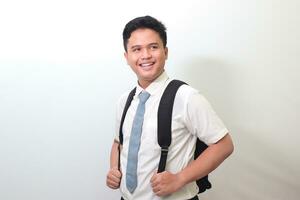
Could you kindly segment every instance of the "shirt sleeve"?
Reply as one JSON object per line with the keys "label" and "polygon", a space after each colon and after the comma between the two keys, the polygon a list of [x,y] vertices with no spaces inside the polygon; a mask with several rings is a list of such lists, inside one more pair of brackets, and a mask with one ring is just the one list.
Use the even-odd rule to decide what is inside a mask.
{"label": "shirt sleeve", "polygon": [[119,99],[116,106],[116,110],[115,125],[115,135],[114,139],[119,142],[119,131],[121,119],[125,105],[127,99],[128,93],[129,92],[127,92],[123,94]]}
{"label": "shirt sleeve", "polygon": [[220,119],[212,108],[210,104],[205,97],[201,95],[198,91],[192,91],[187,99],[186,107],[185,116],[186,125],[190,132],[198,137],[202,141],[208,145],[213,144],[217,142],[225,136],[228,132],[228,131],[221,119]]}

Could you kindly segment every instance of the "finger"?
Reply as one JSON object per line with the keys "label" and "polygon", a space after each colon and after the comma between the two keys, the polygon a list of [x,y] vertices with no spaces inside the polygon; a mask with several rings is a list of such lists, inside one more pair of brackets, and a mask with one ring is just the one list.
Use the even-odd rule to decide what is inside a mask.
{"label": "finger", "polygon": [[109,188],[114,189],[118,189],[119,187],[120,186],[111,185],[107,185]]}
{"label": "finger", "polygon": [[107,179],[117,183],[121,181],[120,180],[121,178],[111,173],[109,175],[108,173]]}
{"label": "finger", "polygon": [[160,197],[166,196],[166,194],[164,192],[160,191],[155,194]]}
{"label": "finger", "polygon": [[107,185],[112,186],[116,186],[118,183],[118,181],[113,179],[109,177],[108,176],[106,183],[107,181]]}
{"label": "finger", "polygon": [[107,179],[110,183],[114,183],[114,185],[118,185],[120,183],[121,179],[120,173],[119,172],[115,172],[111,170],[107,175]]}
{"label": "finger", "polygon": [[156,180],[157,176],[157,171],[154,171],[152,176],[150,180],[151,183]]}
{"label": "finger", "polygon": [[112,178],[109,176],[108,176],[106,181],[108,186],[114,189],[114,188],[118,188],[120,184],[121,179],[120,181],[120,179],[116,179]]}
{"label": "finger", "polygon": [[119,183],[120,181],[120,179],[116,177],[110,176],[112,177],[108,177],[108,179],[110,182]]}
{"label": "finger", "polygon": [[118,180],[116,179],[121,179],[122,175],[122,174],[119,170],[115,169],[111,169],[108,174],[107,177],[107,178],[114,179],[116,181]]}
{"label": "finger", "polygon": [[111,188],[114,189],[115,187],[115,182],[114,184],[111,180],[107,179],[106,181],[106,185]]}
{"label": "finger", "polygon": [[160,182],[159,180],[161,179],[157,176],[159,175],[154,175],[156,176],[152,182],[151,183],[152,190],[153,190],[155,194],[157,192],[161,189]]}
{"label": "finger", "polygon": [[156,191],[160,189],[161,185],[159,181],[155,180],[155,181],[151,183],[151,187],[156,190]]}
{"label": "finger", "polygon": [[119,183],[113,182],[115,181],[107,180],[107,186],[109,186],[111,188],[115,189],[119,187]]}
{"label": "finger", "polygon": [[118,178],[121,178],[122,174],[119,170],[115,169],[112,169],[111,172],[112,175]]}
{"label": "finger", "polygon": [[159,190],[153,193],[157,194],[155,195],[162,197],[160,196],[164,196],[164,192],[161,190]]}
{"label": "finger", "polygon": [[152,190],[155,194],[160,191],[160,187],[159,186],[155,186],[151,188],[153,189]]}
{"label": "finger", "polygon": [[107,180],[106,183],[107,186],[113,189],[116,187],[115,183],[114,183],[109,180]]}
{"label": "finger", "polygon": [[157,188],[159,185],[159,181],[155,180],[156,181],[151,182],[151,187],[153,188]]}

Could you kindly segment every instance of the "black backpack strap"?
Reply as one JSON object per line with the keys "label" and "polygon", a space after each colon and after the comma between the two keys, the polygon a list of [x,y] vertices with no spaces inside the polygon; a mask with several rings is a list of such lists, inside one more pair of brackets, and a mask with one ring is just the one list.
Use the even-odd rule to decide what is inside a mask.
{"label": "black backpack strap", "polygon": [[120,123],[119,134],[119,143],[118,150],[119,154],[118,159],[118,169],[120,169],[120,150],[121,152],[120,145],[124,144],[123,143],[123,134],[122,129],[123,131],[123,125],[126,115],[126,114],[136,92],[136,88],[134,88],[129,94],[123,111]]}
{"label": "black backpack strap", "polygon": [[162,95],[158,109],[158,119],[157,121],[158,125],[157,130],[158,144],[160,145],[161,149],[161,155],[158,168],[158,173],[163,172],[165,169],[167,158],[168,153],[168,149],[171,143],[171,141],[172,133],[171,135],[172,115],[173,107],[175,96],[179,87],[185,83],[181,81],[177,80],[172,80],[168,85],[164,91],[163,95]]}
{"label": "black backpack strap", "polygon": [[[182,84],[187,84],[183,82],[178,80],[172,80],[168,85],[165,90],[161,98],[158,110],[158,130],[157,134],[158,138],[158,142],[161,148],[161,155],[158,169],[158,173],[165,171],[166,164],[168,152],[168,149],[171,143],[172,133],[171,134],[172,126],[172,114],[174,102],[177,91]],[[202,193],[207,189],[211,189],[211,184],[208,179],[208,174],[202,178],[197,180],[196,182],[198,186],[198,193]],[[196,159],[208,146],[203,142],[197,138],[196,147],[194,154],[194,159]]]}
{"label": "black backpack strap", "polygon": [[[210,189],[211,188],[211,184],[208,179],[208,175],[207,175],[203,177],[202,178],[197,180],[196,182],[198,186],[198,193],[203,193],[206,189]],[[194,159],[196,159],[208,146],[203,142],[197,138],[196,147],[194,154]]]}

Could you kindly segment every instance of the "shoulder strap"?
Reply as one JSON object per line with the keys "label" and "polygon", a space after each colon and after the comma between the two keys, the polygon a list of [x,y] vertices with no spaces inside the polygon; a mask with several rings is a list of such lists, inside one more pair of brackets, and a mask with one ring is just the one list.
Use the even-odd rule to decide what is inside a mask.
{"label": "shoulder strap", "polygon": [[[165,90],[161,98],[158,110],[158,130],[157,134],[158,138],[158,142],[161,148],[161,155],[158,168],[158,173],[165,171],[166,164],[168,152],[168,149],[171,143],[172,133],[171,134],[172,126],[172,114],[175,97],[178,90],[180,86],[187,83],[177,80],[172,80],[168,85]],[[198,193],[202,193],[207,189],[211,189],[211,184],[208,179],[208,174],[202,178],[197,180],[196,182],[198,186]],[[207,148],[207,145],[197,138],[196,147],[194,154],[194,160]]]}
{"label": "shoulder strap", "polygon": [[157,125],[158,131],[157,130],[158,143],[161,148],[161,155],[159,163],[158,172],[158,173],[164,171],[165,169],[168,152],[168,149],[171,143],[171,130],[172,114],[174,101],[177,91],[181,85],[185,84],[187,84],[183,82],[178,80],[172,80],[168,85],[165,90],[161,98],[160,103],[158,109],[158,121],[157,119],[158,127]]}
{"label": "shoulder strap", "polygon": [[124,144],[123,143],[123,134],[122,129],[123,131],[123,125],[126,114],[131,103],[136,92],[136,86],[129,94],[123,111],[120,123],[119,134],[119,139],[118,154],[119,152],[118,159],[118,169],[120,169],[120,150],[121,152],[120,145]]}
{"label": "shoulder strap", "polygon": [[120,144],[123,144],[123,132],[122,132],[124,120],[126,116],[126,114],[131,103],[136,92],[136,88],[134,88],[129,94],[124,108],[121,119],[120,123],[119,134],[119,140]]}

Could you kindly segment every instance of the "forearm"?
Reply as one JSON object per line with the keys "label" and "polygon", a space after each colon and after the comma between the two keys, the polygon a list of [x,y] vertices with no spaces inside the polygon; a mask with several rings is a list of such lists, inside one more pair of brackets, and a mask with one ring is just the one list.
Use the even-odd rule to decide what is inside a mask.
{"label": "forearm", "polygon": [[227,134],[227,135],[215,144],[210,145],[197,159],[192,162],[185,168],[180,172],[177,174],[184,185],[191,182],[201,178],[205,176],[218,167],[233,151],[233,144],[231,138],[229,134]]}
{"label": "forearm", "polygon": [[110,168],[113,169],[111,168],[116,168],[116,169],[118,168],[119,156],[119,149],[118,151],[119,142],[115,140],[114,141],[111,148],[110,161]]}
{"label": "forearm", "polygon": [[119,188],[121,179],[122,178],[122,174],[118,168],[118,156],[119,158],[118,148],[119,144],[118,141],[115,140],[112,145],[110,159],[110,168],[107,174],[106,182],[107,186],[113,189],[115,189]]}

